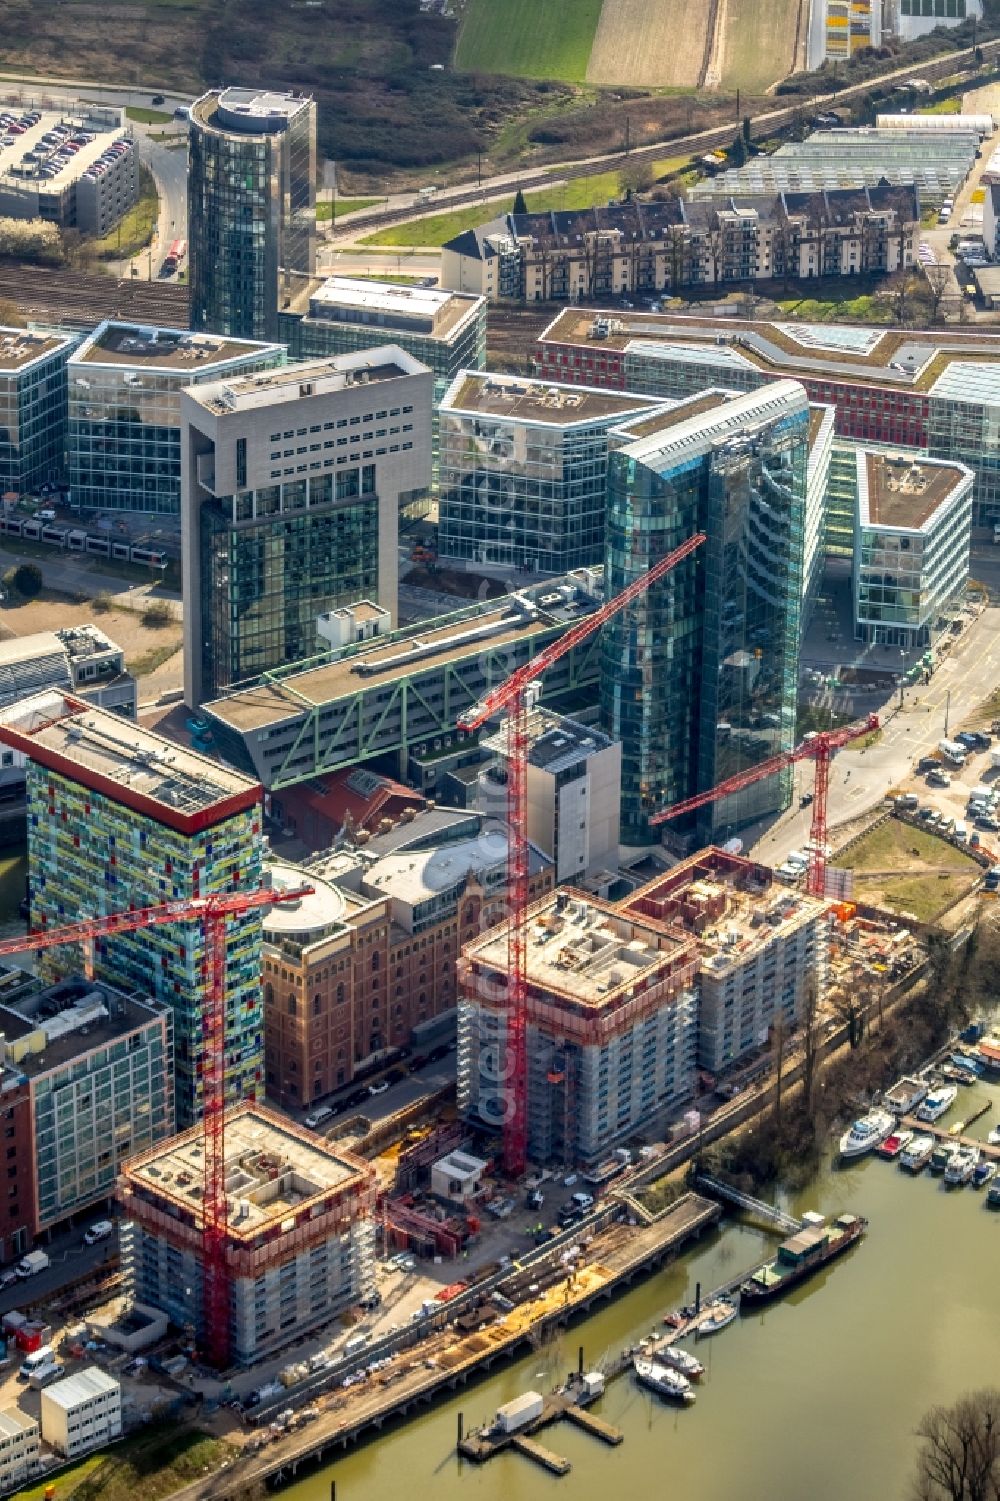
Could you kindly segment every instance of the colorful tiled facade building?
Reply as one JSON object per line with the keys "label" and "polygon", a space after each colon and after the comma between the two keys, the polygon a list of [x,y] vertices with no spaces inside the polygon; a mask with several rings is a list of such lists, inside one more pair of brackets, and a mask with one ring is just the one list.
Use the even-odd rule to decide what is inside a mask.
{"label": "colorful tiled facade building", "polygon": [[[261,791],[258,783],[163,738],[61,692],[50,689],[0,712],[0,740],[28,758],[28,849],[32,923],[35,929],[216,892],[259,888],[262,874]],[[201,1114],[205,945],[199,923],[158,926],[94,941],[94,974],[99,979],[168,1003],[174,1014],[176,1121],[182,1129]],[[260,980],[262,928],[260,912],[248,912],[228,919],[226,1015],[226,1093],[229,1103],[255,1099],[263,1090],[263,1025]],[[80,960],[72,951],[50,950],[44,967],[50,976],[71,972]]]}

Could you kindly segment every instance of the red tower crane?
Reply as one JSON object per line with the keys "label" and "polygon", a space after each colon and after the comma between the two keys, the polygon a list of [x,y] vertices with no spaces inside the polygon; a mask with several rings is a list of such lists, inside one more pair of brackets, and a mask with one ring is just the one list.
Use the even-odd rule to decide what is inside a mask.
{"label": "red tower crane", "polygon": [[830,763],[833,752],[854,740],[879,728],[879,717],[871,713],[864,719],[835,730],[816,733],[791,750],[771,757],[755,766],[726,779],[712,788],[681,801],[653,815],[649,823],[657,825],[685,814],[779,772],[793,763],[812,759],[815,763],[813,812],[811,825],[807,890],[813,895],[822,897],[825,891],[827,808]]}
{"label": "red tower crane", "polygon": [[573,626],[459,717],[458,727],[471,731],[502,711],[507,713],[507,815],[508,825],[507,892],[508,911],[507,946],[506,1063],[504,1072],[511,1094],[505,1110],[503,1140],[505,1172],[514,1179],[524,1172],[527,1154],[526,916],[529,903],[529,864],[527,826],[528,709],[532,686],[548,668],[588,637],[691,554],[706,540],[705,533],[697,533],[661,560],[593,614]]}
{"label": "red tower crane", "polygon": [[225,1025],[226,917],[309,895],[313,888],[305,886],[293,889],[263,888],[247,892],[220,893],[125,911],[0,941],[0,957],[20,952],[47,948],[167,924],[200,920],[204,931],[203,1086],[204,1165],[203,1170],[203,1309],[209,1361],[221,1370],[229,1364],[229,1282],[225,1251],[227,1216],[225,1185],[224,1121],[225,1115]]}

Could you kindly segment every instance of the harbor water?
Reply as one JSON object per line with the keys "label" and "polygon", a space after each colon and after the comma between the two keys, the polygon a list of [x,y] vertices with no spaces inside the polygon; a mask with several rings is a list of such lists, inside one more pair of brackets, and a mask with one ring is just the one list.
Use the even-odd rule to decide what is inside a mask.
{"label": "harbor water", "polygon": [[[603,1501],[614,1495],[670,1494],[696,1501],[845,1501],[905,1501],[917,1450],[914,1429],[929,1405],[952,1402],[963,1391],[997,1383],[996,1351],[1000,1348],[1000,1301],[994,1298],[993,1279],[1000,1254],[1000,1211],[987,1209],[985,1189],[949,1188],[926,1170],[916,1178],[874,1155],[843,1168],[828,1163],[807,1190],[785,1203],[792,1212],[861,1213],[871,1221],[866,1241],[782,1299],[692,1347],[707,1367],[694,1407],[676,1410],[637,1387],[629,1374],[614,1382],[594,1409],[625,1432],[622,1446],[611,1449],[562,1422],[543,1434],[544,1445],[573,1462],[571,1475],[558,1480],[510,1451],[480,1467],[458,1459],[454,1453],[458,1413],[463,1412],[467,1429],[491,1418],[499,1404],[531,1388],[547,1390],[575,1366],[580,1344],[590,1365],[659,1327],[664,1312],[693,1299],[697,1280],[706,1292],[767,1256],[777,1238],[731,1223],[704,1239],[695,1250],[565,1333],[559,1343],[502,1368],[411,1421],[389,1429],[283,1493],[291,1501],[328,1501],[333,1480],[338,1501],[380,1501],[391,1495],[484,1501],[530,1500],[562,1493],[576,1501]],[[941,1124],[967,1118],[989,1097],[993,1107],[969,1131],[983,1141],[1000,1116],[1000,1089],[977,1083],[961,1089],[955,1106]]]}

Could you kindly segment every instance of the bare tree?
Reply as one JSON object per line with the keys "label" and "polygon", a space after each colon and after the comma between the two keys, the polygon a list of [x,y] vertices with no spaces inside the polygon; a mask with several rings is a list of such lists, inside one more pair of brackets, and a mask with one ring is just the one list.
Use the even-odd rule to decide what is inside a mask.
{"label": "bare tree", "polygon": [[899,327],[905,326],[918,284],[911,272],[901,271],[888,278],[877,294],[879,300],[888,308],[893,324]]}
{"label": "bare tree", "polygon": [[915,1501],[997,1501],[1000,1496],[1000,1391],[988,1388],[964,1395],[951,1407],[935,1406],[924,1415],[916,1431],[922,1442],[912,1494]]}
{"label": "bare tree", "polygon": [[623,192],[628,196],[634,196],[647,192],[654,186],[655,176],[652,164],[647,161],[633,161],[620,172],[620,182]]}
{"label": "bare tree", "polygon": [[928,320],[931,324],[937,323],[940,318],[943,322],[943,304],[949,292],[953,273],[949,266],[943,264],[925,265],[924,272],[927,284],[925,299],[927,304]]}
{"label": "bare tree", "polygon": [[803,1049],[802,1104],[807,1118],[811,1115],[820,1030],[818,1023],[818,988],[814,977],[810,977],[807,983],[803,1003],[802,1017],[803,1031]]}
{"label": "bare tree", "polygon": [[771,1036],[775,1062],[774,1124],[776,1131],[780,1129],[783,1086],[783,1070],[787,1037],[787,1029],[784,1017],[779,1014],[772,1025]]}

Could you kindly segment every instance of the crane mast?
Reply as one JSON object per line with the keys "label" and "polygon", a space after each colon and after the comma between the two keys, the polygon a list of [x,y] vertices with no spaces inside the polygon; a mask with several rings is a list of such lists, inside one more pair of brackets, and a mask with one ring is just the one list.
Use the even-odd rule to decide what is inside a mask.
{"label": "crane mast", "polygon": [[504,1171],[513,1179],[522,1175],[527,1161],[527,912],[529,904],[529,853],[527,819],[527,765],[529,748],[528,713],[540,690],[540,677],[555,663],[697,550],[706,541],[706,535],[698,532],[661,559],[598,610],[570,628],[458,717],[458,728],[476,730],[492,717],[505,712],[507,733],[507,949],[506,1056],[504,1074],[510,1094],[505,1102],[503,1120]]}

